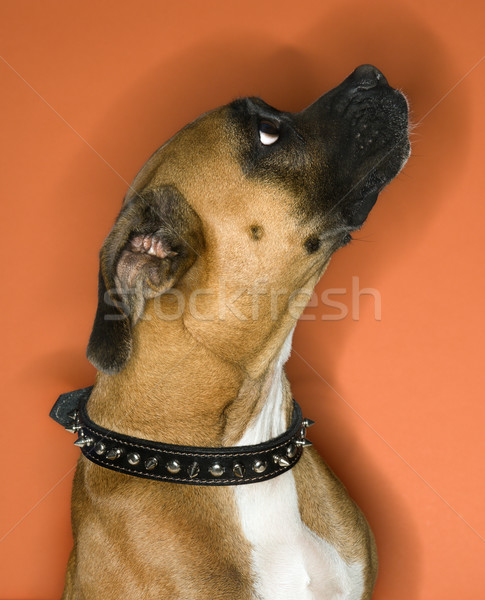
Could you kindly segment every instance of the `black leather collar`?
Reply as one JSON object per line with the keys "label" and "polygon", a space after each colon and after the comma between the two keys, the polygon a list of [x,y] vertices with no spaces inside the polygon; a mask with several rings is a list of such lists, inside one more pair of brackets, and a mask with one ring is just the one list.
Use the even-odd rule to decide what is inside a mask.
{"label": "black leather collar", "polygon": [[86,406],[93,386],[60,395],[49,415],[70,432],[77,433],[79,437],[74,443],[79,446],[87,459],[105,468],[141,478],[194,485],[237,485],[264,481],[275,477],[291,469],[300,460],[304,447],[312,445],[305,437],[306,430],[314,421],[303,419],[300,407],[295,401],[291,425],[285,433],[265,443],[250,446],[226,447],[195,447],[174,445],[136,438],[111,431],[94,423],[87,414]]}

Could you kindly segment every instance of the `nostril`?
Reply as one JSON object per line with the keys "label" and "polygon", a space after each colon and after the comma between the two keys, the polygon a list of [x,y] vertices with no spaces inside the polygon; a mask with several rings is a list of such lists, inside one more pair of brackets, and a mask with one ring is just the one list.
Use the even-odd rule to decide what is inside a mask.
{"label": "nostril", "polygon": [[373,65],[365,64],[356,68],[352,75],[352,77],[358,89],[362,89],[366,90],[383,85],[389,84],[383,74],[375,67]]}

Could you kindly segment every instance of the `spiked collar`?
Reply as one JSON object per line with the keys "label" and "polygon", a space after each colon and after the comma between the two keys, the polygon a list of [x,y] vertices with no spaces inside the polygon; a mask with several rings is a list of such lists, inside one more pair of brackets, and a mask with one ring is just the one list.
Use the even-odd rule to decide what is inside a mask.
{"label": "spiked collar", "polygon": [[79,434],[74,444],[80,447],[84,456],[99,466],[137,477],[161,481],[194,485],[238,485],[269,480],[291,469],[300,459],[304,448],[312,444],[305,437],[307,428],[314,422],[303,418],[299,405],[294,400],[294,405],[291,425],[282,435],[261,444],[247,446],[225,447],[197,447],[168,444],[132,437],[109,430],[93,422],[87,414],[87,403],[93,386],[61,394],[50,412],[50,417],[70,432]]}

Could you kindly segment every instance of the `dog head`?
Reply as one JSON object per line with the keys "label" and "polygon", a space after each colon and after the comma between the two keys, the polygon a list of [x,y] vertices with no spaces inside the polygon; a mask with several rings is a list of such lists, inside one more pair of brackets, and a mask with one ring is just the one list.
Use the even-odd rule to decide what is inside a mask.
{"label": "dog head", "polygon": [[409,154],[407,101],[400,92],[391,88],[382,74],[371,65],[361,66],[339,85],[300,113],[280,112],[257,98],[244,98],[206,114],[184,128],[151,157],[131,185],[115,224],[100,252],[99,302],[87,356],[100,371],[113,375],[123,369],[132,353],[137,325],[158,300],[159,315],[177,320],[209,349],[240,364],[282,345],[334,251],[351,241],[351,232],[361,227],[381,191],[401,169]]}

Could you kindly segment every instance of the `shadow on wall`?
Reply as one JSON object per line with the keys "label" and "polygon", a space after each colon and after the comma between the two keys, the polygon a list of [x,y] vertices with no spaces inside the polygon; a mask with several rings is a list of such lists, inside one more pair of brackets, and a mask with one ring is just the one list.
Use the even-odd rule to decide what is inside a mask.
{"label": "shadow on wall", "polygon": [[[208,40],[159,65],[156,70],[144,73],[125,96],[105,115],[89,138],[94,146],[125,180],[131,181],[139,168],[152,152],[180,128],[203,112],[239,96],[258,95],[281,110],[300,110],[339,82],[360,63],[374,63],[388,77],[390,84],[403,90],[409,96],[415,123],[462,77],[442,42],[404,6],[394,3],[369,18],[369,8],[353,6],[350,16],[348,5],[328,13],[326,19],[287,45],[251,34]],[[378,253],[372,243],[356,243],[337,258],[324,280],[324,287],[340,287],[355,274],[374,282],[398,260],[403,260],[407,252],[424,233],[440,203],[440,192],[453,186],[467,149],[467,87],[464,83],[424,119],[414,137],[414,155],[405,171],[380,200],[363,232],[355,237],[380,239],[386,249],[385,255]],[[320,417],[323,438],[332,439],[341,449],[319,448],[330,458],[329,463],[346,483],[352,481],[351,469],[342,459],[342,446],[359,455],[371,484],[360,488],[348,485],[354,496],[371,516],[373,505],[387,506],[389,515],[387,537],[389,546],[417,548],[413,526],[396,528],[393,517],[398,514],[401,524],[408,520],[399,499],[374,465],[369,463],[353,436],[352,426],[320,404],[309,410]],[[346,319],[326,332],[325,323],[318,320],[304,328],[305,336],[295,336],[296,348],[331,384],[339,362],[340,351],[352,336],[352,319]],[[107,232],[120,207],[119,185],[113,185],[111,195],[104,185],[97,187],[91,178],[93,192],[82,210],[95,215],[101,205]],[[407,572],[407,596],[414,597],[419,586],[419,556],[416,551],[387,561],[390,575]],[[69,185],[82,185],[92,168],[92,157],[84,150],[67,175]],[[322,388],[323,382],[294,358],[289,370],[305,374],[305,389]],[[58,368],[72,368],[73,387],[78,381],[75,374],[79,367],[69,361]],[[307,347],[320,348],[318,360],[304,355]],[[94,316],[96,272],[94,268],[91,275],[93,291],[91,312]],[[295,396],[303,384],[297,376],[294,386]]]}

